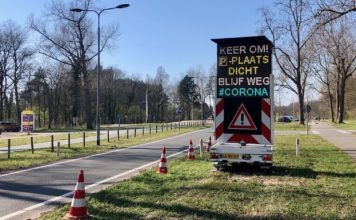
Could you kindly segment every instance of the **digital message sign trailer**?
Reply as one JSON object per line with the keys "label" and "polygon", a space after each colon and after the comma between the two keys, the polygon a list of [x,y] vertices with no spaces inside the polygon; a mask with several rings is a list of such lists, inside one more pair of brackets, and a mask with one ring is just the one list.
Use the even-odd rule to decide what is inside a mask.
{"label": "digital message sign trailer", "polygon": [[253,163],[257,162],[268,167],[272,166],[273,122],[271,119],[273,115],[273,86],[272,63],[272,43],[264,36],[253,36],[251,37],[215,39],[211,40],[217,44],[217,65],[215,111],[215,136],[217,143],[212,147],[211,156],[212,160],[221,163],[238,163],[242,162]]}

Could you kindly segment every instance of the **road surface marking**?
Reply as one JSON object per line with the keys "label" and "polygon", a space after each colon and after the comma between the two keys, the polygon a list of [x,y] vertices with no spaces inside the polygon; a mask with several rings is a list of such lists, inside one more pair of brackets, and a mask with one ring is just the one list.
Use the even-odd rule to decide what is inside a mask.
{"label": "road surface marking", "polygon": [[[89,156],[81,158],[74,159],[57,163],[29,169],[19,171],[7,174],[1,175],[0,176],[1,177],[16,174],[25,172],[38,169],[52,166],[60,164],[67,163],[88,158],[94,157],[96,156],[108,154],[114,152],[118,152],[123,150],[156,143],[164,140],[168,140],[172,139],[176,137],[180,137],[188,134],[195,133],[200,131],[202,130],[198,130],[198,131],[191,132],[172,137],[159,140],[140,145],[133,146],[128,148],[120,149],[102,153]],[[61,200],[73,195],[73,192],[69,192],[67,193],[53,198],[37,204],[12,213],[5,216],[0,217],[0,220],[4,220],[13,218],[15,216],[26,213],[26,212],[31,211],[35,209],[49,204],[53,202]],[[89,189],[112,180],[129,174],[151,166],[155,164],[155,163],[159,163],[160,159],[159,159],[152,162],[145,164],[141,166],[117,175],[108,178],[92,184],[86,187],[86,190],[90,190]],[[169,158],[174,157],[187,151],[187,149],[182,151],[181,151],[166,157]]]}
{"label": "road surface marking", "polygon": [[[38,204],[25,208],[20,211],[15,212],[5,216],[0,217],[0,220],[4,220],[9,219],[15,216],[22,214],[26,212],[31,211],[42,206],[44,206],[56,201],[61,200],[73,195],[73,192],[69,192],[60,196],[58,196]],[[155,164],[159,163],[160,159],[155,161],[145,164],[141,166],[127,171],[100,181],[92,184],[84,188],[86,189],[84,190],[88,190],[92,188],[102,184],[118,178],[129,174],[143,169],[151,166]],[[167,157],[168,158],[174,157],[187,151],[188,150],[184,150],[179,152],[178,152]]]}
{"label": "road surface marking", "polygon": [[5,174],[0,175],[0,177],[3,177],[21,173],[25,172],[39,169],[43,168],[50,167],[58,165],[72,162],[76,161],[90,158],[103,155],[121,151],[142,146],[153,144],[161,141],[168,140],[178,137],[184,136],[185,135],[199,132],[200,130],[192,132],[191,132],[163,139],[147,143],[139,145],[133,146],[126,148],[119,149],[101,153],[84,157],[80,158],[72,159],[56,163],[50,164],[32,168],[27,169],[13,172]]}

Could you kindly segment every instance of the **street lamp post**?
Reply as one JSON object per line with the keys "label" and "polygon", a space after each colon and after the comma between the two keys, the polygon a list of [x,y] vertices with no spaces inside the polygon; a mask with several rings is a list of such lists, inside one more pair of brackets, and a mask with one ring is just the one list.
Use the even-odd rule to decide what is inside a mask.
{"label": "street lamp post", "polygon": [[[204,76],[199,78],[199,86],[198,84],[200,96],[201,102],[201,122],[203,126],[204,124],[204,106],[205,98],[208,97],[204,95],[206,94],[202,94],[207,92],[205,91],[203,91],[203,79],[206,78],[210,80],[212,78],[216,78],[216,76],[214,75],[212,76]],[[211,107],[211,98],[209,93],[209,97],[210,105]]]}
{"label": "street lamp post", "polygon": [[100,94],[100,48],[100,16],[102,12],[114,9],[119,9],[126,8],[130,6],[129,4],[120,4],[115,7],[107,8],[103,9],[99,11],[91,9],[72,8],[70,11],[75,12],[93,12],[97,14],[97,21],[98,21],[97,25],[98,49],[97,54],[98,58],[97,69],[97,83],[96,112],[96,123],[97,143],[98,147],[100,144],[100,111],[99,113],[100,98],[99,94]]}

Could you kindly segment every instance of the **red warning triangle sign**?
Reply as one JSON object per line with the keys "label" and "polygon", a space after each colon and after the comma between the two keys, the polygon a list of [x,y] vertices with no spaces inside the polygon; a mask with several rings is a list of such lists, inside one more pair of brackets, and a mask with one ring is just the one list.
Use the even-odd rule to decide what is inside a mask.
{"label": "red warning triangle sign", "polygon": [[243,104],[241,104],[235,115],[232,120],[228,128],[228,129],[243,130],[257,130],[257,128],[252,119],[250,115]]}

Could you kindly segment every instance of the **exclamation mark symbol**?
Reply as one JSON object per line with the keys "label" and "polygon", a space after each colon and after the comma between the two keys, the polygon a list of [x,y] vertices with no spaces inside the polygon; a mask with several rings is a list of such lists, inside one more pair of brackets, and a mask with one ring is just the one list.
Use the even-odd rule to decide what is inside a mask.
{"label": "exclamation mark symbol", "polygon": [[241,113],[241,125],[244,125],[244,113]]}

